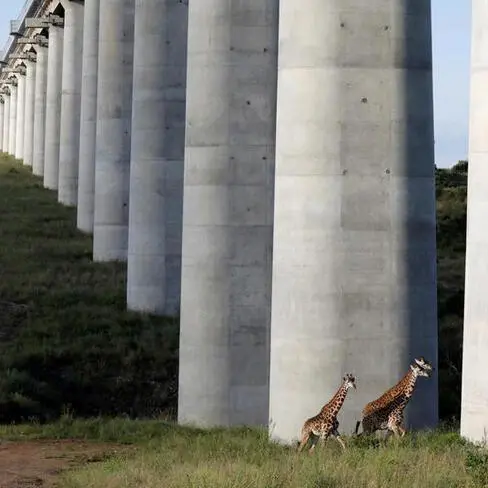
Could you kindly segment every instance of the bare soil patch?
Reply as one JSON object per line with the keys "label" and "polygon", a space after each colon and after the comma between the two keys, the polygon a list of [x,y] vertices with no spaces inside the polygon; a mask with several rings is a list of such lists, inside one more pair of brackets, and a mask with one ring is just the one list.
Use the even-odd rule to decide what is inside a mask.
{"label": "bare soil patch", "polygon": [[56,479],[61,471],[87,463],[100,461],[114,454],[128,449],[128,447],[115,444],[105,444],[86,441],[72,440],[37,440],[33,441],[10,442],[6,441],[0,443],[0,488],[21,488],[50,487],[55,486]]}

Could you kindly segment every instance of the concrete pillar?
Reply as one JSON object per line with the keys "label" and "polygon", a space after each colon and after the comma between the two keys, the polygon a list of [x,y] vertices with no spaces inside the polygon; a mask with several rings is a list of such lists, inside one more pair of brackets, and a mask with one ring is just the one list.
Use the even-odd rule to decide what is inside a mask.
{"label": "concrete pillar", "polygon": [[485,134],[488,121],[488,94],[485,87],[488,82],[488,60],[485,53],[488,48],[488,2],[480,0],[472,0],[470,104],[468,193],[467,200],[467,228],[465,270],[465,291],[461,412],[460,434],[473,442],[486,442],[488,433],[488,379],[484,374],[488,367],[488,357],[486,353],[488,346],[488,305],[485,291],[488,284],[488,229],[486,225],[488,202],[488,142]]}
{"label": "concrete pillar", "polygon": [[269,334],[272,250],[273,191],[278,21],[278,1],[244,2],[237,0],[202,1],[189,3],[185,163],[183,226],[181,314],[178,421],[201,425],[268,424]]}
{"label": "concrete pillar", "polygon": [[127,260],[128,239],[129,183],[131,130],[131,122],[135,0],[106,0],[100,3],[100,18],[99,51],[97,97],[97,122],[96,145],[94,231],[93,255],[94,261]]}
{"label": "concrete pillar", "polygon": [[98,0],[85,0],[84,17],[83,48],[81,99],[80,134],[79,151],[78,196],[77,219],[77,227],[84,232],[93,233],[95,174],[95,158],[97,102],[98,57],[99,23],[100,6]]}
{"label": "concrete pillar", "polygon": [[48,52],[47,45],[40,44],[36,45],[37,55],[35,89],[34,116],[33,151],[33,174],[40,176],[44,175],[45,139],[46,105]]}
{"label": "concrete pillar", "polygon": [[2,148],[2,152],[8,154],[9,142],[9,137],[10,115],[10,104],[11,96],[9,92],[4,95],[4,118],[2,131],[3,133]]}
{"label": "concrete pillar", "polygon": [[129,309],[171,315],[179,313],[181,272],[181,249],[185,113],[186,59],[188,15],[188,5],[170,0],[136,0],[135,20],[134,67],[130,185],[129,238],[127,291],[127,302]]}
{"label": "concrete pillar", "polygon": [[47,75],[46,111],[45,132],[44,180],[44,187],[51,189],[58,189],[59,166],[60,129],[62,73],[64,34],[62,26],[50,25],[49,30],[49,43],[48,52]]}
{"label": "concrete pillar", "polygon": [[62,84],[59,168],[58,201],[66,205],[76,206],[77,202],[78,180],[78,167],[80,132],[81,88],[82,73],[84,5],[73,1],[62,1],[65,10],[64,43]]}
{"label": "concrete pillar", "polygon": [[32,167],[33,157],[33,140],[34,118],[35,88],[36,66],[34,59],[28,59],[26,62],[26,76],[25,99],[24,137],[23,156],[24,164]]}
{"label": "concrete pillar", "polygon": [[17,98],[17,111],[16,126],[15,155],[16,159],[23,160],[24,129],[25,117],[25,97],[26,77],[25,72],[18,75]]}
{"label": "concrete pillar", "polygon": [[4,125],[5,109],[5,99],[6,97],[3,93],[0,103],[0,150],[4,151],[3,150],[3,129]]}
{"label": "concrete pillar", "polygon": [[[349,393],[339,417],[342,432],[352,432],[364,405],[384,392],[405,374],[413,357],[423,355],[437,367],[436,255],[431,32],[430,2],[406,2],[402,0],[356,2],[353,10],[345,2],[280,0],[278,82],[270,380],[270,434],[273,439],[287,443],[298,437],[304,420],[315,414],[337,389],[345,372],[356,374],[358,389]],[[434,427],[438,420],[437,375],[428,380],[421,379],[408,409],[406,420],[408,428]]]}
{"label": "concrete pillar", "polygon": [[15,156],[16,136],[16,131],[17,109],[17,80],[15,77],[14,85],[10,85],[10,90],[11,94],[10,99],[9,124],[9,139],[8,152],[11,156]]}

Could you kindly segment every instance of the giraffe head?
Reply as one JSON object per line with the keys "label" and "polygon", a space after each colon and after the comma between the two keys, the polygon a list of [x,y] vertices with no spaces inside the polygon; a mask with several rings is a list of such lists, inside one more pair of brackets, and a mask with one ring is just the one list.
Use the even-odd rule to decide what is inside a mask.
{"label": "giraffe head", "polygon": [[432,365],[423,357],[419,357],[414,359],[413,363],[410,366],[411,369],[416,376],[430,377],[431,373],[433,369]]}
{"label": "giraffe head", "polygon": [[347,390],[351,388],[357,389],[356,388],[356,382],[355,384],[356,379],[352,374],[348,373],[346,373],[346,374],[343,378],[343,383],[346,389]]}

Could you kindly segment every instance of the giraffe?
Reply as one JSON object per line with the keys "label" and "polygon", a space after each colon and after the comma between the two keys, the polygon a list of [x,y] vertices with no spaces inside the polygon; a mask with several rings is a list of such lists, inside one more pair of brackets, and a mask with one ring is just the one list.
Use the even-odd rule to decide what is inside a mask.
{"label": "giraffe", "polygon": [[356,423],[355,435],[357,435],[360,424],[362,423],[363,433],[368,434],[374,433],[377,430],[389,430],[398,437],[403,437],[407,431],[402,427],[403,417],[403,412],[411,397],[415,388],[418,376],[426,377],[430,377],[433,367],[424,357],[417,357],[410,365],[409,370],[401,380],[377,399],[367,404],[362,411],[362,419]]}
{"label": "giraffe", "polygon": [[356,389],[355,377],[348,373],[343,378],[342,384],[329,402],[325,404],[317,415],[306,420],[302,428],[301,435],[301,441],[298,448],[298,452],[302,450],[311,438],[312,444],[309,450],[312,453],[319,439],[325,440],[330,436],[334,437],[345,451],[346,447],[338,432],[339,423],[337,419],[337,415],[345,400],[347,392],[350,388]]}

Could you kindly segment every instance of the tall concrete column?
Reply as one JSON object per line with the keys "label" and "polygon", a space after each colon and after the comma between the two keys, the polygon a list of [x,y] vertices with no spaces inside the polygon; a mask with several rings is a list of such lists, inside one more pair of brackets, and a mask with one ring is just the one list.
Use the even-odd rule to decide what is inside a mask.
{"label": "tall concrete column", "polygon": [[488,380],[485,375],[488,365],[488,358],[486,353],[488,346],[488,305],[485,291],[488,284],[487,264],[488,260],[488,229],[486,225],[488,202],[488,142],[485,134],[488,121],[488,94],[485,89],[488,78],[488,61],[485,56],[488,45],[488,4],[481,0],[472,0],[471,55],[469,148],[468,194],[467,201],[467,228],[465,270],[465,290],[461,414],[461,435],[474,442],[486,442],[488,433]]}
{"label": "tall concrete column", "polygon": [[10,115],[10,103],[11,97],[10,93],[5,93],[4,98],[4,118],[2,132],[3,132],[2,149],[3,153],[8,153],[9,143],[9,137]]}
{"label": "tall concrete column", "polygon": [[201,425],[268,424],[269,332],[272,252],[273,192],[278,22],[278,0],[245,3],[238,0],[202,1],[190,2],[189,10],[183,228],[181,314],[178,421]]}
{"label": "tall concrete column", "polygon": [[9,122],[9,139],[8,152],[11,156],[15,156],[16,138],[16,132],[17,110],[17,78],[12,82],[16,84],[10,85],[10,90],[11,94],[10,99]]}
{"label": "tall concrete column", "polygon": [[25,68],[23,68],[23,72],[18,76],[17,97],[17,111],[16,126],[15,155],[16,159],[23,159],[24,130],[25,114],[25,95],[26,79]]}
{"label": "tall concrete column", "polygon": [[[423,355],[437,367],[436,255],[431,32],[430,2],[406,2],[402,0],[356,2],[353,10],[343,1],[304,0],[280,0],[280,48],[278,64],[278,84],[270,379],[270,434],[273,439],[287,443],[298,437],[304,420],[315,414],[337,389],[345,372],[357,374],[358,390],[350,393],[340,413],[341,431],[351,432],[364,406],[404,376],[413,357]],[[437,375],[428,380],[422,379],[407,411],[406,423],[411,428],[436,426],[438,418]]]}
{"label": "tall concrete column", "polygon": [[59,162],[61,107],[62,76],[64,33],[62,27],[55,25],[50,25],[49,30],[49,40],[47,70],[46,116],[45,127],[45,145],[44,168],[44,187],[51,189],[58,189],[59,167]]}
{"label": "tall concrete column", "polygon": [[127,291],[127,301],[129,309],[172,315],[179,313],[181,272],[181,248],[185,117],[186,62],[188,14],[188,5],[170,0],[136,0],[135,20],[134,67],[130,185],[129,238]]}
{"label": "tall concrete column", "polygon": [[3,150],[3,129],[4,125],[5,109],[5,98],[6,98],[5,94],[2,94],[2,97],[0,101],[0,150],[4,151]]}
{"label": "tall concrete column", "polygon": [[35,56],[33,53],[29,54],[30,58],[26,60],[26,76],[25,99],[24,137],[23,156],[24,164],[32,167],[33,157],[33,140],[34,118],[35,88],[36,67]]}
{"label": "tall concrete column", "polygon": [[131,132],[132,87],[133,65],[135,0],[106,0],[100,3],[100,23],[97,98],[97,115],[95,189],[94,232],[93,257],[95,261],[126,260],[128,241],[129,185]]}
{"label": "tall concrete column", "polygon": [[36,47],[37,53],[35,89],[34,116],[33,151],[33,174],[40,176],[44,175],[45,139],[46,105],[47,83],[47,70],[48,54],[47,43],[44,41],[39,41]]}
{"label": "tall concrete column", "polygon": [[73,1],[63,0],[62,4],[65,8],[64,43],[62,85],[61,110],[61,121],[59,167],[59,182],[58,201],[66,205],[76,206],[77,202],[78,180],[78,167],[80,132],[81,89],[82,77],[83,35],[84,5]]}
{"label": "tall concrete column", "polygon": [[98,63],[99,20],[100,8],[98,0],[85,0],[84,17],[82,73],[79,157],[78,190],[77,223],[77,227],[84,232],[93,233],[95,174],[95,159],[96,137]]}

